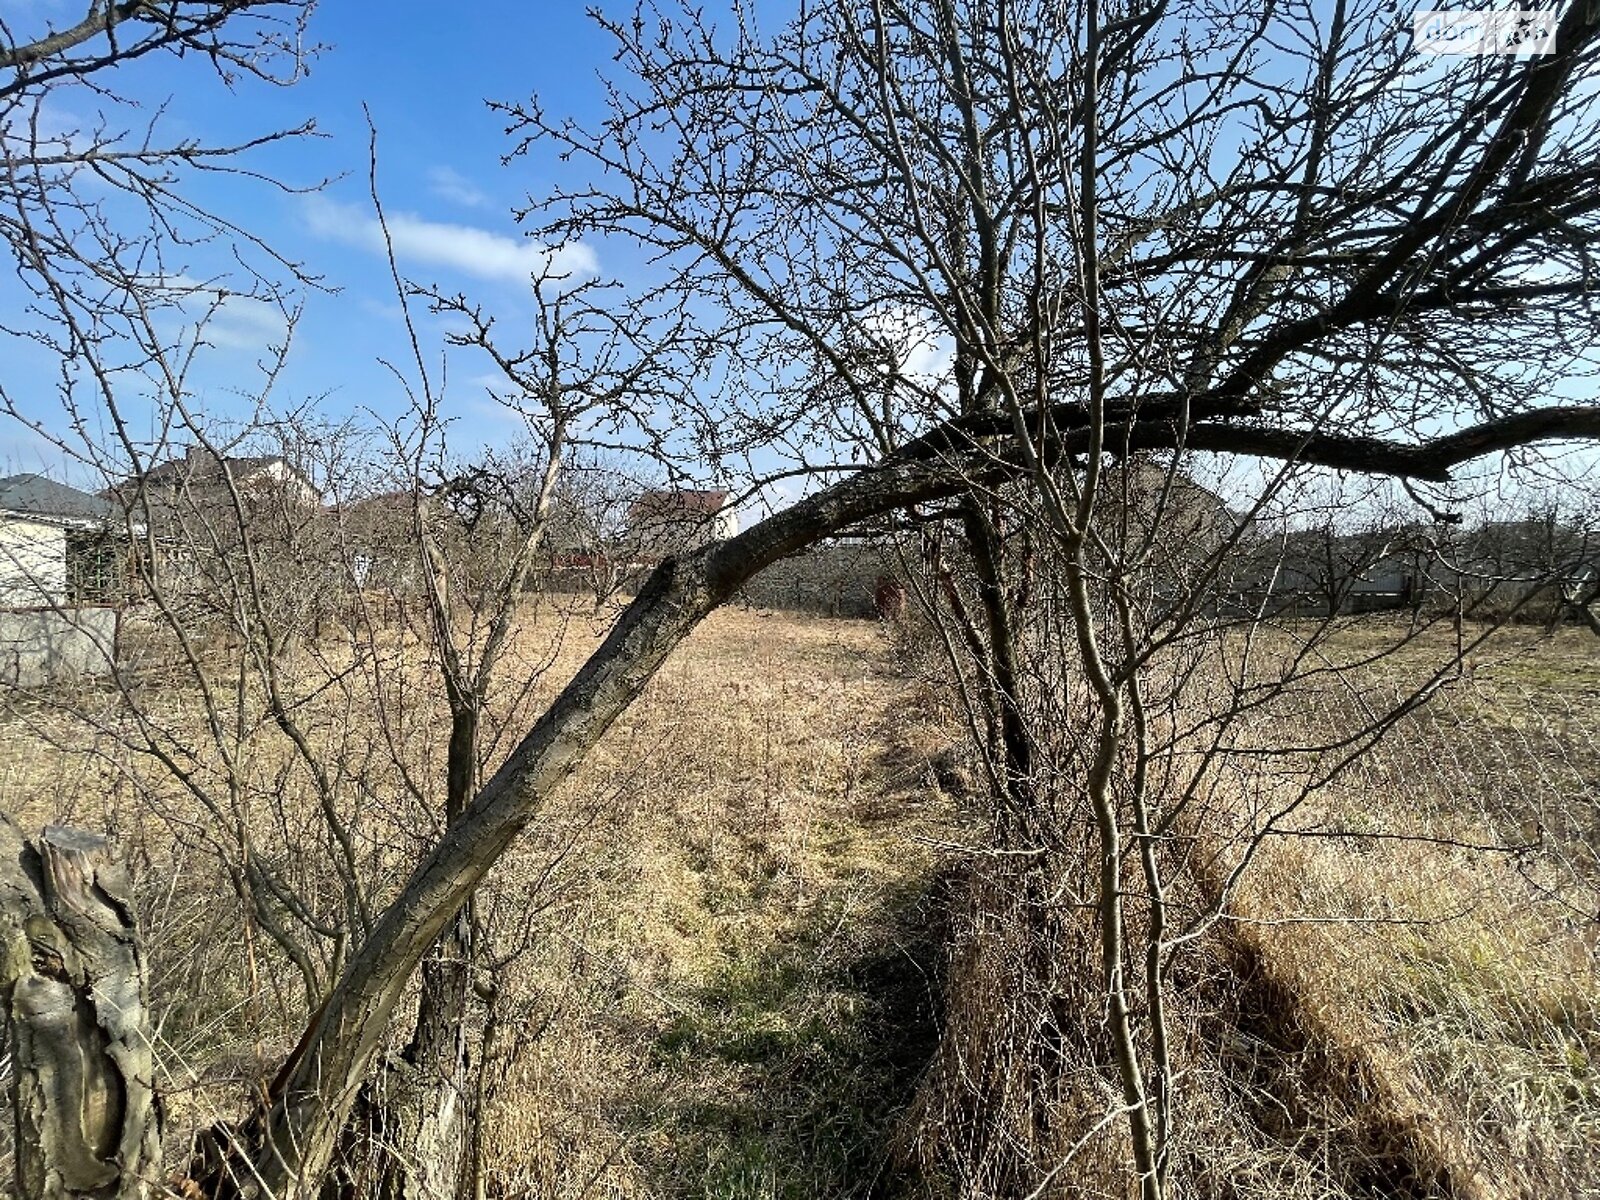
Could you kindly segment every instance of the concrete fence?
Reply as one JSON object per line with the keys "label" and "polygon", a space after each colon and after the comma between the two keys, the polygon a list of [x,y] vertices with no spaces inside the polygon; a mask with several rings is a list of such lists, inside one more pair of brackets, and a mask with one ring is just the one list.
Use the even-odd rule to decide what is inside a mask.
{"label": "concrete fence", "polygon": [[741,593],[742,600],[754,606],[842,617],[875,617],[878,613],[876,598],[880,579],[892,573],[882,552],[872,545],[844,544],[822,546],[773,564],[747,583]]}
{"label": "concrete fence", "polygon": [[109,607],[0,609],[0,686],[30,688],[108,675],[115,665],[119,610]]}

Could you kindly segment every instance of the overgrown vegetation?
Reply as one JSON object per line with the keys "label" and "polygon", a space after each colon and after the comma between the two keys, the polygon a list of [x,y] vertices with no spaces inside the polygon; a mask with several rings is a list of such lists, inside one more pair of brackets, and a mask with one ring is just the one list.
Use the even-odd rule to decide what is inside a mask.
{"label": "overgrown vegetation", "polygon": [[[904,626],[897,655],[877,625],[731,610],[707,624],[597,749],[595,763],[492,879],[482,905],[508,956],[498,968],[480,1151],[488,1195],[745,1196],[968,1194],[940,1160],[951,1145],[1037,1111],[1037,1064],[1001,1059],[1001,1073],[929,1108],[936,1053],[983,1062],[962,1039],[1030,1045],[1016,986],[1038,945],[1006,916],[1017,870],[980,849],[954,693],[918,678]],[[1353,776],[1302,812],[1294,835],[1269,845],[1228,916],[1180,967],[1174,1009],[1191,1031],[1179,1052],[1192,1119],[1182,1150],[1202,1195],[1580,1195],[1598,1178],[1600,989],[1593,944],[1596,746],[1589,711],[1600,658],[1584,630],[1509,632]],[[192,837],[199,815],[169,780],[135,787],[111,740],[87,748],[50,708],[14,697],[5,717],[7,809],[24,825],[55,818],[114,829],[135,861],[149,942],[171,1139],[226,1116],[294,1044],[304,1005],[291,974],[273,973],[232,904],[213,852]],[[1052,936],[1059,1004],[1074,1016],[1052,1067],[1050,1109],[1079,1150],[1050,1179],[1064,1194],[1118,1194],[1118,1131],[1105,1124],[1093,988],[1093,927],[1067,913]],[[542,600],[521,627],[515,661],[558,658],[540,688],[555,689],[588,651],[599,628]],[[1334,645],[1356,655],[1387,636],[1383,616],[1345,620]],[[416,770],[441,749],[418,740]],[[969,1165],[996,1150],[968,1142]]]}
{"label": "overgrown vegetation", "polygon": [[[942,906],[937,880],[964,818],[933,786],[926,759],[947,732],[926,706],[934,700],[901,680],[873,624],[730,610],[705,627],[596,752],[595,769],[569,790],[496,875],[483,898],[484,919],[508,957],[496,969],[495,1044],[484,1049],[490,1101],[480,1137],[486,1187],[496,1195],[801,1196],[863,1192],[884,1167],[887,1139],[907,1103],[934,1036]],[[173,781],[157,774],[136,788],[124,772],[149,773],[111,737],[86,751],[70,717],[15,698],[5,715],[5,809],[25,826],[55,819],[112,828],[135,861],[152,970],[169,1137],[175,1148],[267,1083],[305,1018],[293,975],[273,974],[234,905],[216,903],[229,886],[214,847],[193,839],[206,817]],[[598,630],[539,603],[543,616],[522,624],[514,662],[561,656],[542,687],[556,689],[592,646]],[[372,812],[362,837],[378,847],[405,838],[408,814]],[[439,745],[416,739],[410,770],[438,769]],[[281,814],[259,805],[251,833],[270,845]]]}
{"label": "overgrown vegetation", "polygon": [[[490,1194],[1053,1196],[1525,1196],[1593,1187],[1596,846],[1592,671],[1554,667],[1559,652],[1593,658],[1600,585],[1588,461],[1549,446],[1600,439],[1600,406],[1570,400],[1600,345],[1591,244],[1600,232],[1600,12],[1582,3],[1524,17],[1513,46],[1442,66],[1401,36],[1383,0],[1322,5],[924,0],[803,6],[775,30],[686,8],[596,18],[615,52],[598,117],[579,123],[537,99],[492,103],[513,141],[506,162],[562,165],[524,208],[529,321],[402,272],[370,128],[368,245],[386,254],[399,349],[386,416],[276,402],[309,271],[184,195],[195,170],[264,178],[251,155],[310,126],[224,147],[116,132],[123,61],[208,62],[226,83],[298,79],[311,0],[94,5],[76,27],[0,22],[0,231],[24,299],[0,337],[51,362],[58,412],[43,418],[0,386],[0,407],[94,488],[63,513],[3,512],[8,593],[29,599],[25,622],[78,637],[84,590],[118,598],[116,638],[89,638],[89,678],[23,682],[21,650],[4,701],[23,819],[74,813],[118,834],[140,868],[157,1026],[143,1022],[141,936],[103,840],[7,837],[0,863],[0,994],[11,1057],[19,1190],[195,1200],[486,1200]],[[835,537],[865,537],[887,557],[873,597],[894,628],[894,667],[873,628],[724,612],[763,569]],[[242,372],[248,419],[206,421],[192,372],[235,301],[261,308],[285,335]],[[493,366],[495,400],[526,440],[462,455],[435,350]],[[629,248],[642,266],[628,284],[562,273],[594,244]],[[543,568],[587,577],[594,603],[555,601]],[[98,110],[86,136],[52,116],[64,88]],[[162,1042],[159,1079],[106,1047]],[[1508,480],[1528,521],[1490,508]]]}

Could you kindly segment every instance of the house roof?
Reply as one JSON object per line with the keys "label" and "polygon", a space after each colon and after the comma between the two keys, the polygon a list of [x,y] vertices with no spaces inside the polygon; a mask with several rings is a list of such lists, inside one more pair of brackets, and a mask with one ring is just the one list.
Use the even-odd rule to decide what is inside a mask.
{"label": "house roof", "polygon": [[188,447],[183,455],[152,465],[140,474],[130,476],[110,490],[111,494],[132,498],[149,488],[157,493],[178,493],[193,490],[211,495],[225,488],[224,469],[237,487],[254,489],[264,482],[276,488],[287,482],[289,495],[308,504],[321,502],[321,493],[305,474],[280,454],[221,456],[202,446]]}
{"label": "house roof", "polygon": [[110,520],[119,511],[111,501],[37,474],[19,474],[0,478],[0,510],[40,517],[49,520],[81,522]]}
{"label": "house roof", "polygon": [[724,508],[729,497],[726,490],[657,489],[644,492],[633,506],[634,513],[656,515],[668,513],[673,514],[714,515]]}
{"label": "house roof", "polygon": [[192,450],[186,456],[172,459],[151,467],[143,476],[147,481],[156,482],[178,481],[212,477],[220,474],[220,463],[225,462],[230,473],[237,475],[249,473],[283,463],[299,477],[301,473],[293,469],[281,455],[233,456],[218,457],[205,452]]}

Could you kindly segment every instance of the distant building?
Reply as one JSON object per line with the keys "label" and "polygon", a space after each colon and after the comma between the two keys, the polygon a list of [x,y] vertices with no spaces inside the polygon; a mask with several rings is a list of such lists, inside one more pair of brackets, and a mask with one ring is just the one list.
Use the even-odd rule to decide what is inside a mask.
{"label": "distant building", "polygon": [[1233,563],[1233,586],[1239,602],[1248,610],[1282,614],[1330,616],[1417,607],[1422,603],[1428,590],[1429,539],[1425,529],[1403,526],[1339,530],[1331,522],[1250,540]]}
{"label": "distant building", "polygon": [[128,478],[117,491],[131,501],[141,493],[150,504],[173,503],[181,496],[190,503],[217,502],[232,503],[228,485],[230,481],[245,505],[256,504],[268,499],[306,508],[320,506],[321,495],[308,478],[282,455],[234,456],[219,455],[201,446],[189,447],[183,456],[152,466],[142,474]]}
{"label": "distant building", "polygon": [[1180,548],[1193,557],[1204,558],[1214,553],[1249,522],[1231,509],[1222,497],[1184,473],[1150,462],[1137,462],[1104,471],[1101,483],[1101,502],[1106,511],[1120,519],[1126,513],[1128,533],[1135,538],[1152,536],[1170,552]]}
{"label": "distant building", "polygon": [[1466,611],[1484,616],[1517,613],[1522,619],[1546,619],[1563,594],[1585,595],[1587,582],[1600,576],[1600,542],[1585,529],[1548,520],[1491,522],[1469,529],[1396,524],[1347,529],[1331,521],[1248,540],[1232,568],[1233,599],[1251,611],[1327,616],[1401,609],[1437,608],[1461,604]]}
{"label": "distant building", "polygon": [[648,562],[734,536],[738,531],[737,518],[728,506],[728,492],[719,490],[658,489],[645,492],[630,506],[624,540],[628,552],[635,560]]}
{"label": "distant building", "polygon": [[418,497],[410,491],[395,490],[354,500],[330,509],[330,518],[338,527],[339,554],[345,559],[349,580],[358,588],[375,588],[389,592],[412,593],[420,589],[423,581],[422,556],[416,525]]}
{"label": "distant building", "polygon": [[115,485],[105,494],[139,524],[148,526],[154,557],[149,569],[161,582],[210,591],[216,581],[206,582],[214,567],[242,549],[248,536],[257,553],[267,553],[295,541],[322,514],[321,494],[306,476],[281,455],[227,456],[196,445],[179,457],[155,464]]}
{"label": "distant building", "polygon": [[126,540],[119,520],[120,510],[108,500],[36,474],[18,474],[0,479],[0,608],[34,608],[104,602],[119,593],[125,572]]}

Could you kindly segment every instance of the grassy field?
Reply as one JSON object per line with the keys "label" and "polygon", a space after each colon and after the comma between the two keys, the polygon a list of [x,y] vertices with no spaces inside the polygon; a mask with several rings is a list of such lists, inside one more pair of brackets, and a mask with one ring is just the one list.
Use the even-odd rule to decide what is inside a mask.
{"label": "grassy field", "polygon": [[[674,657],[492,877],[481,903],[495,986],[482,1161],[491,1196],[760,1198],[890,1194],[881,1177],[938,1037],[951,888],[978,820],[940,790],[933,764],[963,736],[945,697],[907,678],[878,625],[733,609],[714,615]],[[1459,1196],[1493,1198],[1600,1195],[1600,985],[1594,957],[1600,889],[1600,642],[1581,632],[1511,631],[1473,656],[1430,707],[1408,718],[1371,756],[1312,797],[1289,836],[1268,842],[1225,922],[1175,977],[1188,1030],[1183,1091],[1195,1186],[1216,1197]],[[294,1042],[306,1004],[230,897],[201,813],[148,761],[120,756],[109,733],[115,698],[89,696],[99,731],[31,702],[15,703],[0,726],[0,801],[25,824],[56,818],[117,831],[139,870],[173,1136],[232,1113]],[[603,634],[604,619],[550,607],[528,613],[499,707],[510,731],[544,704]],[[358,802],[350,810],[378,900],[427,834],[417,810]],[[438,699],[421,690],[400,705],[401,742],[423,774],[439,766]],[[264,752],[244,804],[266,847],[293,848],[298,827],[250,807],[287,785],[286,760]],[[319,692],[305,719],[332,750],[379,738],[348,694],[336,704]],[[1378,617],[1344,626],[1327,651],[1359,660],[1398,632]],[[195,717],[180,691],[153,674],[144,697],[176,728]],[[1442,648],[1424,639],[1382,668],[1402,678]],[[1101,1194],[1092,1175],[1062,1172],[1051,1195]]]}
{"label": "grassy field", "polygon": [[[575,787],[626,809],[626,827],[574,856],[553,885],[562,898],[543,916],[536,950],[516,968],[528,1036],[486,1130],[498,1163],[492,1177],[509,1192],[533,1195],[799,1197],[860,1193],[869,1185],[895,1112],[906,1103],[934,1032],[937,845],[955,837],[949,805],[933,787],[927,761],[943,731],[920,696],[895,674],[876,625],[730,610],[713,618],[669,663]],[[508,873],[529,870],[534,856],[525,848]]]}
{"label": "grassy field", "polygon": [[[487,1188],[499,1195],[805,1197],[865,1191],[879,1166],[897,1112],[907,1104],[935,1031],[939,848],[960,836],[927,764],[947,735],[931,696],[900,677],[877,624],[728,609],[713,616],[675,655],[490,879],[480,903],[498,991],[483,1143]],[[307,1005],[257,929],[241,919],[220,863],[235,851],[210,815],[149,756],[130,752],[112,734],[123,708],[116,696],[93,690],[75,699],[88,724],[34,700],[16,700],[0,729],[4,805],[24,826],[54,819],[117,832],[139,873],[173,1146],[199,1124],[232,1116],[293,1044]],[[314,902],[327,860],[315,811],[293,804],[295,760],[251,709],[228,744],[250,787],[226,800],[246,812],[252,835]],[[498,705],[510,731],[540,709],[603,636],[608,614],[544,604],[522,622]],[[387,781],[396,793],[385,808],[355,799],[346,813],[376,902],[393,889],[429,825],[387,767],[350,778]],[[302,661],[300,718],[329,758],[346,765],[389,734],[348,695],[319,687],[329,664]],[[158,645],[129,640],[142,674],[137,697],[215,779],[223,778],[192,697]],[[391,704],[390,722],[416,773],[440,772],[442,711],[424,685]],[[421,670],[403,640],[385,648],[388,686]]]}
{"label": "grassy field", "polygon": [[[1511,628],[1473,654],[1430,706],[1406,718],[1375,751],[1317,795],[1292,824],[1313,834],[1273,839],[1243,888],[1235,939],[1276,994],[1296,997],[1295,1013],[1268,1032],[1321,1043],[1323,1072],[1343,1072],[1343,1110],[1304,1144],[1311,1153],[1330,1153],[1330,1124],[1366,1143],[1404,1140],[1433,1176],[1406,1184],[1412,1194],[1511,1197],[1600,1195],[1600,984],[1595,955],[1600,905],[1600,641],[1575,628],[1549,636]],[[1380,619],[1341,629],[1332,652],[1366,655],[1397,634]],[[1429,637],[1382,666],[1388,681],[1405,679],[1442,649]],[[1282,1131],[1304,1133],[1318,1123],[1304,1112],[1278,1118]],[[1365,1087],[1371,1103],[1351,1101]]]}

